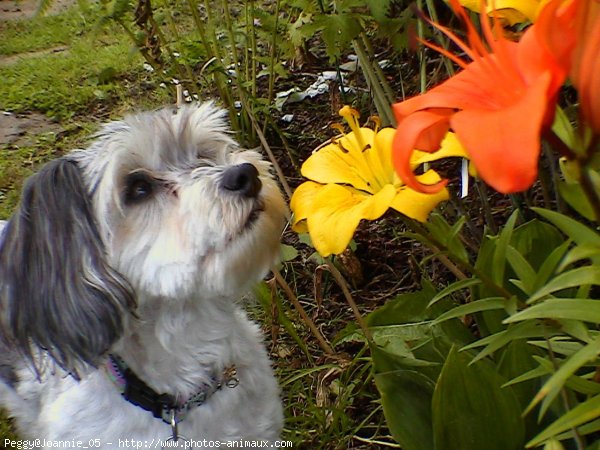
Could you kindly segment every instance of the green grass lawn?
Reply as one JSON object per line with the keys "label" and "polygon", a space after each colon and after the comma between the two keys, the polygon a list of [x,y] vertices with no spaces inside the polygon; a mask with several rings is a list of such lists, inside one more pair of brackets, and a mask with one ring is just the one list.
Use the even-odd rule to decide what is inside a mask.
{"label": "green grass lawn", "polygon": [[14,114],[41,113],[60,125],[63,131],[58,135],[54,133],[44,133],[34,136],[25,144],[0,145],[0,218],[8,217],[17,203],[23,180],[41,164],[71,149],[82,145],[84,140],[102,122],[129,109],[141,107],[152,107],[169,101],[170,94],[166,89],[158,87],[158,81],[150,80],[143,67],[143,58],[135,49],[131,39],[119,25],[110,23],[98,25],[103,13],[98,7],[82,12],[77,6],[55,16],[0,22],[0,111],[7,111]]}
{"label": "green grass lawn", "polygon": [[[84,13],[77,8],[72,8],[60,15],[49,17],[39,17],[28,20],[0,23],[0,80],[0,109],[18,112],[38,111],[58,120],[67,119],[86,112],[92,106],[100,107],[123,96],[120,81],[125,77],[133,77],[141,75],[143,59],[133,48],[132,42],[119,26],[112,23],[99,28],[98,22],[102,15],[99,9],[88,10]],[[10,61],[3,63],[2,57],[11,57]]]}

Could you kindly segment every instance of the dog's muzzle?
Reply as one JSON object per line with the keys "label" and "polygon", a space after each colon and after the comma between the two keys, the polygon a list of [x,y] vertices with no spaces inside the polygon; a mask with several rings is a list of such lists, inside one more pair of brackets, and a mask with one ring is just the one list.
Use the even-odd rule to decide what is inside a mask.
{"label": "dog's muzzle", "polygon": [[260,192],[262,187],[262,183],[259,178],[259,173],[255,166],[249,163],[245,163],[228,168],[223,174],[220,186],[224,189],[233,193],[236,193],[248,198],[256,198]]}

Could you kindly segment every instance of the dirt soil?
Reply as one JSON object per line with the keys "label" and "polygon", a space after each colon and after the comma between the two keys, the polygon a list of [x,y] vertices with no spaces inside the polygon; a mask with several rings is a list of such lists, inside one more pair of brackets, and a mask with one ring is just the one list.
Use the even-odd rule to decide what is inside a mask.
{"label": "dirt soil", "polygon": [[[40,0],[0,0],[0,21],[21,19],[33,17],[37,11]],[[75,3],[75,0],[53,0],[52,5],[47,14],[56,14],[66,9]]]}
{"label": "dirt soil", "polygon": [[32,145],[35,134],[36,135],[48,133],[58,133],[63,130],[60,125],[52,121],[45,116],[39,113],[21,114],[17,115],[9,112],[0,112],[0,145],[12,144],[17,146],[22,145]]}

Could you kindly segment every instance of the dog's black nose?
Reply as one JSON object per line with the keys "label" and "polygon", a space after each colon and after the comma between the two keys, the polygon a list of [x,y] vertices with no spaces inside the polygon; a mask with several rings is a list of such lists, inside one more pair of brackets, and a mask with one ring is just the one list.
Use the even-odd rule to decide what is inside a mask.
{"label": "dog's black nose", "polygon": [[246,197],[257,197],[262,187],[262,184],[259,178],[259,173],[255,166],[249,163],[246,163],[234,166],[227,169],[223,174],[221,182],[221,187],[227,190],[238,193]]}

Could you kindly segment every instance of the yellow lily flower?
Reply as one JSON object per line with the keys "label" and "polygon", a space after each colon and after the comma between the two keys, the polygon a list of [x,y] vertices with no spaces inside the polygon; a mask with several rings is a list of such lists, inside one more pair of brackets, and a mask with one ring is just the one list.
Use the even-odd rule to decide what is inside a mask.
{"label": "yellow lily flower", "polygon": [[[348,245],[361,219],[374,220],[381,217],[390,207],[411,218],[424,222],[439,202],[449,199],[449,193],[445,188],[434,194],[424,194],[407,187],[398,177],[392,164],[392,144],[396,130],[392,128],[372,129],[358,126],[358,112],[346,105],[339,113],[347,121],[352,131],[318,150],[307,159],[301,169],[302,175],[310,180],[299,186],[293,194],[290,205],[294,215],[292,226],[296,232],[309,232],[315,249],[323,256],[342,253]],[[466,157],[464,150],[453,134],[449,133],[440,151],[435,154],[417,151],[413,153],[411,164],[415,169],[425,162],[452,156]],[[440,176],[432,169],[417,177],[422,184],[434,184],[441,180]]]}
{"label": "yellow lily flower", "polygon": [[549,0],[460,0],[460,3],[465,7],[479,14],[482,10],[482,1],[485,1],[485,11],[491,16],[495,13],[496,16],[510,26],[528,21],[533,22],[535,21],[540,10]]}

